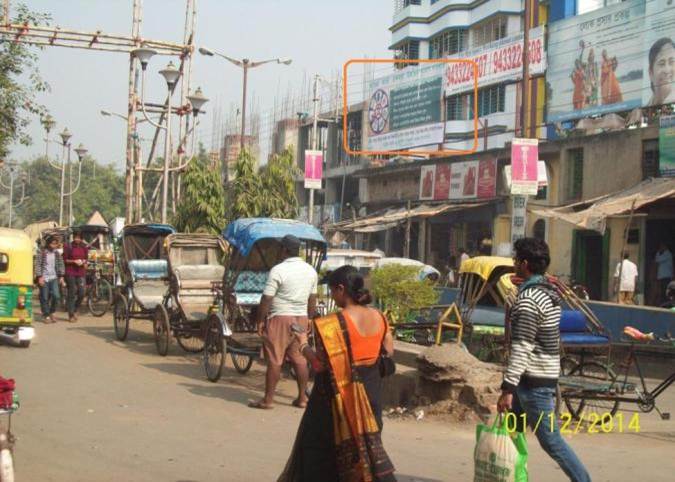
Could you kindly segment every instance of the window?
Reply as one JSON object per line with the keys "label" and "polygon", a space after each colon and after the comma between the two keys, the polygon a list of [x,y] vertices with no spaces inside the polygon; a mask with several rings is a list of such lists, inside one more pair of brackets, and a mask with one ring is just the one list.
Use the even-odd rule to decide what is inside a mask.
{"label": "window", "polygon": [[576,200],[581,199],[583,191],[583,148],[578,148],[576,149],[569,149],[567,152],[567,200]]}
{"label": "window", "polygon": [[[419,59],[419,41],[415,41],[411,40],[401,45],[399,49],[396,51],[395,56],[396,59]],[[412,65],[418,65],[415,63],[399,63],[401,64],[396,64],[396,68],[402,69]]]}
{"label": "window", "polygon": [[[478,92],[478,116],[481,117],[495,113],[505,111],[505,84],[500,84],[480,89]],[[474,104],[473,99],[473,93],[469,95],[469,119],[473,118],[473,108]]]}
{"label": "window", "polygon": [[535,200],[546,200],[547,198],[547,186],[543,186],[539,187],[538,191],[535,197]]}
{"label": "window", "polygon": [[[505,111],[505,85],[501,84],[484,88],[478,90],[478,109],[479,117],[486,116],[495,113]],[[454,95],[447,97],[445,101],[446,109],[446,120],[469,120],[473,119],[473,93]]]}
{"label": "window", "polygon": [[466,49],[467,30],[463,29],[455,29],[453,30],[449,30],[435,36],[430,39],[429,54],[429,58],[433,59],[446,57],[446,56],[455,54]]}
{"label": "window", "polygon": [[463,104],[466,100],[466,96],[458,94],[457,95],[453,95],[446,98],[446,120],[450,121],[457,120],[465,120],[465,109],[463,109]]}
{"label": "window", "polygon": [[347,117],[348,138],[349,148],[354,151],[358,151],[361,150],[362,134],[362,114],[359,110],[359,112],[349,113]]}
{"label": "window", "polygon": [[404,0],[404,7],[406,7],[412,5],[421,5],[421,0]]}
{"label": "window", "polygon": [[503,38],[507,36],[507,19],[503,16],[497,16],[472,28],[472,47],[478,47]]}
{"label": "window", "polygon": [[8,271],[9,261],[8,255],[4,253],[0,253],[0,273],[4,273]]}
{"label": "window", "polygon": [[646,179],[650,177],[659,177],[659,148],[658,139],[653,140],[646,140],[642,142],[642,163],[643,179]]}
{"label": "window", "polygon": [[539,219],[534,223],[533,228],[533,237],[537,239],[544,240],[545,242],[546,230],[546,223],[544,219]]}

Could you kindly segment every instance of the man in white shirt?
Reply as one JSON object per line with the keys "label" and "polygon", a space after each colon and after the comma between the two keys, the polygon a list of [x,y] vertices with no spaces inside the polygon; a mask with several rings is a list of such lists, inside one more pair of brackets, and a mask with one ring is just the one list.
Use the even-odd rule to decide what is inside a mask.
{"label": "man in white shirt", "polygon": [[300,353],[298,343],[291,330],[292,325],[298,325],[307,331],[309,324],[309,318],[314,316],[316,308],[316,299],[318,276],[314,268],[299,257],[300,240],[294,236],[288,235],[281,240],[284,260],[271,269],[258,311],[258,334],[263,337],[263,348],[267,365],[265,395],[262,400],[248,405],[253,408],[269,409],[273,407],[275,390],[280,377],[282,364],[286,357],[294,364],[298,386],[298,397],[292,404],[303,409],[307,403],[306,389],[309,376],[306,359]]}
{"label": "man in white shirt", "polygon": [[634,296],[638,275],[638,267],[629,259],[629,255],[626,251],[623,256],[623,260],[617,264],[614,276],[614,293],[616,294],[618,289],[618,304],[634,304]]}

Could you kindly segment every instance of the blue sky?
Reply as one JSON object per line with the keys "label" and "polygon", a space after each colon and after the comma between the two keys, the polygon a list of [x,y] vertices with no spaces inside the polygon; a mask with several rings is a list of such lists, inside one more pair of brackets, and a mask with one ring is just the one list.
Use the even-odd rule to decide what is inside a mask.
{"label": "blue sky", "polygon": [[[261,110],[271,109],[279,86],[282,94],[289,84],[301,83],[305,75],[322,74],[330,77],[349,57],[392,57],[387,48],[391,38],[389,30],[393,14],[393,0],[199,0],[198,6],[196,46],[204,45],[236,58],[264,59],[290,56],[294,62],[289,66],[266,65],[249,73],[249,92],[255,95]],[[54,134],[66,126],[73,134],[72,142],[76,145],[82,142],[99,161],[122,166],[125,149],[125,122],[120,119],[100,116],[101,108],[125,114],[128,76],[128,57],[121,53],[92,52],[76,49],[50,47],[40,53],[40,71],[53,89],[39,98],[58,122]],[[98,30],[129,35],[131,27],[132,0],[26,0],[27,5],[33,10],[52,13],[54,25],[86,31]],[[193,64],[193,87],[200,86],[211,100],[207,105],[200,137],[210,147],[212,111],[219,103],[226,110],[232,103],[240,104],[241,96],[241,70],[221,59],[198,56]],[[149,38],[180,42],[183,35],[185,0],[144,0],[142,35]],[[168,57],[154,57],[147,72],[146,100],[161,102],[166,92],[164,81],[157,72],[168,63]],[[30,127],[33,146],[13,146],[11,157],[20,160],[44,154],[44,132],[36,118]],[[152,132],[147,130],[140,135],[150,137]]]}

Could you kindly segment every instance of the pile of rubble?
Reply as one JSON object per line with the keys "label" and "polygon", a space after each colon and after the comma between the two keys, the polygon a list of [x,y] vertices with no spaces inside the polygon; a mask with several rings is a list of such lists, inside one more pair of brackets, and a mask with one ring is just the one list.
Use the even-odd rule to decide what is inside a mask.
{"label": "pile of rubble", "polygon": [[453,343],[430,347],[418,356],[417,360],[420,379],[418,403],[427,406],[426,413],[430,415],[443,415],[459,421],[474,421],[483,419],[496,411],[496,403],[499,396],[503,370],[502,366],[480,361],[459,345]]}

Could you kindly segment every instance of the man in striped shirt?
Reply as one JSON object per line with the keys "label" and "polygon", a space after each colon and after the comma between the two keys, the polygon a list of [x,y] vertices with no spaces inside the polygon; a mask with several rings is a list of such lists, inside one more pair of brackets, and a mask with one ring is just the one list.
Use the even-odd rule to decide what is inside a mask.
{"label": "man in striped shirt", "polygon": [[522,425],[523,418],[534,431],[542,448],[555,460],[570,479],[575,482],[586,482],[591,480],[584,466],[560,434],[555,413],[555,392],[560,370],[560,345],[559,325],[561,314],[561,300],[555,288],[543,276],[550,263],[549,248],[543,240],[532,238],[522,238],[514,244],[514,266],[516,275],[524,280],[510,314],[511,329],[510,352],[508,364],[501,387],[502,391],[497,407],[500,412],[513,411]]}

